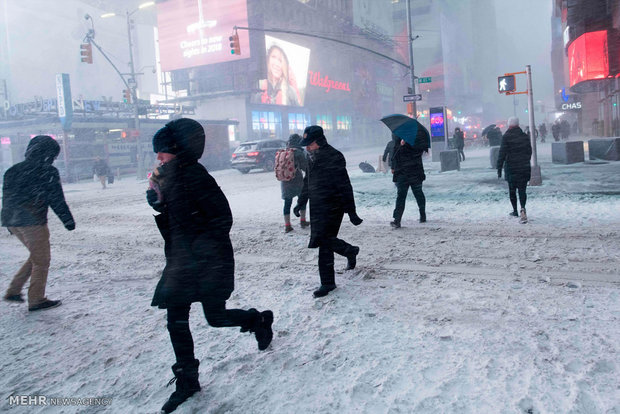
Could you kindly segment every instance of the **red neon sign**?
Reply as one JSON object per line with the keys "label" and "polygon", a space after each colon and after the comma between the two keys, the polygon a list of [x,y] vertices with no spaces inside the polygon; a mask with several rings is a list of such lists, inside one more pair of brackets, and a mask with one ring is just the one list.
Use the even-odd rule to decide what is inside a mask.
{"label": "red neon sign", "polygon": [[326,93],[332,90],[341,90],[350,92],[349,82],[345,82],[335,81],[329,78],[326,74],[323,78],[320,72],[308,71],[309,75],[309,83],[314,86],[324,87]]}
{"label": "red neon sign", "polygon": [[571,87],[578,83],[585,81],[599,79],[603,79],[609,76],[608,36],[607,31],[598,31],[585,33],[572,42],[568,49],[569,71],[569,79]]}

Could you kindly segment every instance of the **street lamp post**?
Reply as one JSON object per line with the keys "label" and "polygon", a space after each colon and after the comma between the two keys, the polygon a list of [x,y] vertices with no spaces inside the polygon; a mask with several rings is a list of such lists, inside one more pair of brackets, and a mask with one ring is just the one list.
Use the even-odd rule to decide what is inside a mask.
{"label": "street lamp post", "polygon": [[[415,79],[414,71],[413,48],[412,21],[410,5],[410,0],[407,0],[406,7],[407,5],[407,21],[408,31],[409,55],[411,78],[411,86],[412,94],[416,94]],[[412,101],[413,113],[413,118],[417,118],[417,106],[416,101]]]}

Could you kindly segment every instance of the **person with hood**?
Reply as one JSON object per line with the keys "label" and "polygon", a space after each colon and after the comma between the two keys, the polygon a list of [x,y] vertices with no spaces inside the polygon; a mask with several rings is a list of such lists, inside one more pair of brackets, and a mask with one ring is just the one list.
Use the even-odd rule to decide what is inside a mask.
{"label": "person with hood", "polygon": [[465,156],[463,151],[464,147],[464,134],[461,130],[461,129],[457,127],[454,132],[453,137],[453,141],[455,149],[457,149],[459,155],[459,159],[460,161],[464,161],[465,160]]}
{"label": "person with hood", "polygon": [[568,121],[564,119],[565,120],[561,120],[560,125],[560,129],[561,139],[564,140],[568,140],[570,135],[571,129],[570,125]]}
{"label": "person with hood", "polygon": [[[513,210],[510,215],[516,217],[520,216],[520,220],[523,224],[527,222],[526,207],[526,192],[527,184],[531,176],[531,171],[530,160],[532,153],[532,148],[529,136],[523,132],[519,126],[519,119],[515,117],[511,117],[508,122],[508,129],[502,138],[497,163],[497,170],[498,178],[501,178],[503,166],[504,170],[504,176],[509,186],[509,195]],[[517,211],[517,190],[519,195],[520,208],[520,215]]]}
{"label": "person with hood", "polygon": [[422,190],[422,184],[426,177],[424,171],[422,156],[424,152],[427,152],[430,145],[430,138],[425,128],[419,127],[416,138],[415,147],[397,137],[398,141],[395,153],[393,157],[392,166],[393,181],[397,189],[397,196],[395,208],[393,212],[393,221],[389,224],[396,229],[401,227],[401,221],[405,208],[406,198],[410,187],[417,203],[419,211],[419,222],[422,223],[426,222],[426,216],[425,209],[426,201],[425,196]]}
{"label": "person with hood", "polygon": [[98,177],[102,186],[102,189],[106,189],[106,182],[108,178],[109,168],[107,163],[102,158],[98,156],[95,158],[95,162],[93,166],[93,174]]}
{"label": "person with hood", "polygon": [[362,219],[357,215],[352,187],[346,168],[346,162],[343,154],[328,144],[322,128],[314,124],[305,129],[301,145],[305,146],[309,154],[309,165],[301,195],[293,212],[298,217],[301,209],[309,199],[310,205],[311,233],[308,248],[319,248],[318,262],[321,285],[313,294],[315,298],[326,296],[331,291],[335,289],[334,252],[347,258],[347,271],[356,268],[356,258],[360,250],[358,246],[354,246],[337,237],[345,213],[349,215],[350,222],[356,226],[362,223]]}
{"label": "person with hood", "polygon": [[193,341],[188,321],[192,303],[201,302],[208,325],[215,327],[241,327],[241,332],[254,332],[260,350],[265,350],[271,342],[273,335],[272,329],[273,313],[269,310],[261,312],[256,310],[226,309],[226,302],[234,289],[234,256],[229,234],[233,221],[232,215],[227,199],[214,179],[198,161],[204,151],[205,141],[204,129],[197,121],[182,118],[168,123],[153,136],[153,148],[161,165],[151,177],[153,185],[147,192],[147,201],[159,214],[154,217],[164,241],[166,264],[156,288],[151,305],[167,310],[167,327],[177,361],[172,367],[176,389],[162,408],[162,412],[170,413],[201,388],[198,379],[199,360],[195,358]]}
{"label": "person with hood", "polygon": [[501,142],[502,134],[501,129],[497,126],[493,128],[487,133],[487,137],[489,144],[489,146],[499,146]]}
{"label": "person with hood", "polygon": [[559,141],[560,133],[561,125],[560,127],[560,123],[557,119],[552,125],[551,127],[552,135],[554,139],[554,141],[558,142]]}
{"label": "person with hood", "polygon": [[[281,195],[284,202],[283,215],[284,213],[285,231],[286,233],[294,231],[290,221],[290,215],[292,203],[294,197],[299,197],[303,188],[303,182],[304,178],[303,174],[307,172],[308,164],[307,158],[300,144],[302,137],[298,134],[292,134],[289,139],[286,147],[294,150],[294,162],[296,170],[294,178],[289,181],[281,181]],[[300,211],[300,225],[303,229],[311,225],[306,219],[306,210],[305,206]]]}
{"label": "person with hood", "polygon": [[48,208],[51,207],[62,222],[66,229],[70,231],[75,229],[75,222],[64,197],[58,170],[52,165],[60,151],[60,146],[51,136],[39,135],[31,139],[27,147],[24,161],[16,164],[7,170],[4,177],[1,218],[2,226],[6,227],[28,249],[30,254],[27,260],[17,272],[5,294],[4,299],[13,302],[24,302],[20,291],[29,278],[28,300],[29,312],[53,308],[61,305],[61,301],[47,299],[45,293],[49,267],[51,259],[50,244],[50,235],[47,223]]}

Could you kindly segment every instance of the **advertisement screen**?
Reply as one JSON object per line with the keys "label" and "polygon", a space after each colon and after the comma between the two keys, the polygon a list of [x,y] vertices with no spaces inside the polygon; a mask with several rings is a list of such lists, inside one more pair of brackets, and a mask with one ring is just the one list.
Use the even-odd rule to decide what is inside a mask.
{"label": "advertisement screen", "polygon": [[310,49],[290,42],[266,35],[265,38],[267,79],[259,80],[259,87],[262,91],[253,97],[252,103],[272,104],[294,106],[303,106],[305,97],[308,78],[308,68],[310,56]]}
{"label": "advertisement screen", "polygon": [[433,138],[444,138],[444,115],[443,108],[430,108],[430,114],[431,136]]}
{"label": "advertisement screen", "polygon": [[598,31],[585,33],[570,44],[568,49],[569,71],[569,79],[571,87],[580,82],[590,80],[606,78],[609,74],[608,47],[608,40],[607,31]]}
{"label": "advertisement screen", "polygon": [[233,26],[248,27],[247,6],[246,0],[170,0],[157,4],[157,12],[160,58],[163,71],[168,71],[248,58],[250,57],[249,40],[248,30],[238,30],[241,55],[231,54],[229,37],[233,32]]}

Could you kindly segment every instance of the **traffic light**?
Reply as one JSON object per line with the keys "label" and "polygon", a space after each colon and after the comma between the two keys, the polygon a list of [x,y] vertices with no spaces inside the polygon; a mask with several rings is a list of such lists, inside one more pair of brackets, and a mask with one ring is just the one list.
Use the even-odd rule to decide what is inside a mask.
{"label": "traffic light", "polygon": [[513,75],[504,75],[506,76],[502,76],[498,77],[498,92],[501,93],[514,92],[516,88],[515,76]]}
{"label": "traffic light", "polygon": [[126,89],[124,90],[123,91],[123,99],[125,103],[131,103],[131,90],[127,89]]}
{"label": "traffic light", "polygon": [[235,55],[239,55],[241,54],[238,34],[235,33],[229,37],[231,52],[231,54]]}
{"label": "traffic light", "polygon": [[81,62],[85,62],[89,64],[93,64],[92,53],[92,45],[89,43],[84,43],[80,45],[81,57]]}

